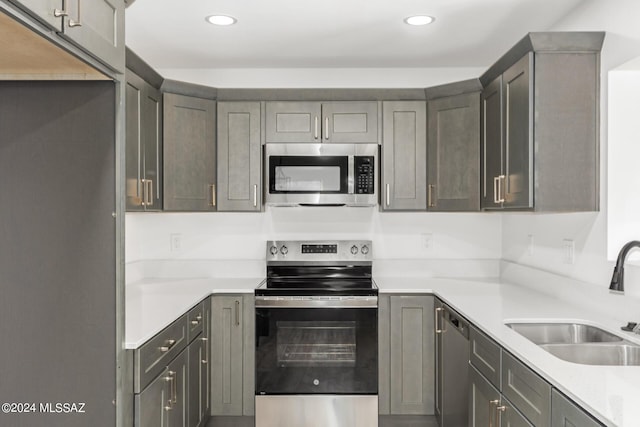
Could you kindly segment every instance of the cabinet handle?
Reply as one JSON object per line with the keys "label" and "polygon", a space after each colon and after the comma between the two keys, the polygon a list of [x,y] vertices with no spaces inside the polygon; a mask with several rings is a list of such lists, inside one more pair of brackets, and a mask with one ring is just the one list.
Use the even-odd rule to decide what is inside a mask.
{"label": "cabinet handle", "polygon": [[140,198],[141,200],[140,205],[144,207],[147,203],[147,180],[143,178],[143,179],[140,180],[141,184],[141,193],[142,193]]}
{"label": "cabinet handle", "polygon": [[196,325],[197,325],[201,322],[202,318],[202,315],[200,314],[198,314],[195,319],[191,321],[191,324],[195,326]]}
{"label": "cabinet handle", "polygon": [[318,116],[315,116],[314,125],[314,139],[316,139],[317,140],[319,136],[318,131],[318,127],[319,121]]}
{"label": "cabinet handle", "polygon": [[216,205],[216,188],[215,184],[210,184],[210,191],[211,199],[210,206],[215,207]]}
{"label": "cabinet handle", "polygon": [[236,326],[239,326],[240,324],[240,302],[236,300],[235,303],[235,322]]}
{"label": "cabinet handle", "polygon": [[254,184],[253,187],[253,206],[256,207],[257,207],[257,184]]}
{"label": "cabinet handle", "polygon": [[[489,401],[489,427],[494,427],[493,420],[494,422],[494,416],[495,412],[494,405],[496,406],[499,404],[499,400],[493,400]],[[496,425],[495,427],[500,427]]]}
{"label": "cabinet handle", "polygon": [[506,176],[504,175],[500,175],[499,178],[499,195],[500,199],[499,199],[501,203],[505,202],[506,190]]}
{"label": "cabinet handle", "polygon": [[68,12],[64,10],[61,10],[56,8],[55,10],[54,8],[53,15],[56,17],[61,17],[68,16]]}
{"label": "cabinet handle", "polygon": [[171,402],[172,406],[176,404],[178,399],[177,392],[177,372],[173,371],[169,371],[169,373],[172,377],[172,385],[171,398]]}
{"label": "cabinet handle", "polygon": [[206,364],[209,362],[205,359],[202,359],[201,362],[202,364]]}
{"label": "cabinet handle", "polygon": [[500,427],[502,423],[502,413],[506,411],[506,406],[502,405],[503,406],[496,406],[496,427]]}
{"label": "cabinet handle", "polygon": [[436,205],[433,200],[433,190],[435,189],[435,185],[431,184],[429,184],[428,187],[428,207],[436,207]]}
{"label": "cabinet handle", "polygon": [[439,319],[441,318],[440,312],[444,311],[444,308],[438,306],[435,310],[435,332],[436,334],[440,334],[444,331],[443,330],[440,325]]}
{"label": "cabinet handle", "polygon": [[385,197],[385,205],[388,207],[390,204],[390,184],[386,184]]}
{"label": "cabinet handle", "polygon": [[325,119],[325,139],[328,140],[329,140],[329,119],[327,116]]}
{"label": "cabinet handle", "polygon": [[77,3],[77,20],[69,19],[68,22],[68,26],[72,28],[73,27],[78,27],[82,26],[81,19],[81,6],[82,0],[78,0]]}
{"label": "cabinet handle", "polygon": [[167,404],[168,405],[164,406],[165,411],[169,411],[173,409],[171,394],[172,392],[172,385],[173,379],[172,372],[170,371],[168,376],[163,379],[168,383],[169,383],[169,396],[167,400]]}
{"label": "cabinet handle", "polygon": [[494,179],[494,183],[493,187],[494,191],[494,203],[500,203],[499,192],[499,182],[500,178],[501,177],[497,176],[492,179]]}
{"label": "cabinet handle", "polygon": [[153,192],[153,180],[147,180],[147,182],[149,189],[147,193],[148,200],[147,201],[147,206],[153,206],[153,199],[154,201]]}
{"label": "cabinet handle", "polygon": [[164,346],[159,347],[160,352],[165,353],[169,351],[176,343],[176,340],[172,339],[166,341],[166,345]]}

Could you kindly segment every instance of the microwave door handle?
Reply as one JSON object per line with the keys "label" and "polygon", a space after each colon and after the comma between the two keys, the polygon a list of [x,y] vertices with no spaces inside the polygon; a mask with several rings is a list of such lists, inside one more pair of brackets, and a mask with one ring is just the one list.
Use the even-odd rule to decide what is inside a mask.
{"label": "microwave door handle", "polygon": [[355,192],[355,157],[353,156],[349,156],[348,159],[348,188],[347,190],[348,194],[354,194]]}

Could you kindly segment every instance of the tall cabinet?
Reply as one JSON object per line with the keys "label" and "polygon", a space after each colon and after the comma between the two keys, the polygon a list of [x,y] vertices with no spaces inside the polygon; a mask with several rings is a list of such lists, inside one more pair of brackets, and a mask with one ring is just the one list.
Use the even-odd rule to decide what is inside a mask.
{"label": "tall cabinet", "polygon": [[383,124],[381,205],[383,210],[390,211],[426,210],[427,204],[426,180],[427,174],[427,162],[426,145],[427,141],[426,116],[426,103],[422,101],[389,101],[383,103]]}
{"label": "tall cabinet", "polygon": [[262,211],[262,169],[261,165],[262,157],[261,134],[261,102],[218,102],[217,139],[218,153],[217,188],[218,198],[217,207],[218,211]]}
{"label": "tall cabinet", "polygon": [[541,211],[593,211],[599,209],[599,109],[600,53],[605,33],[598,32],[576,33],[530,33],[494,64],[480,79],[484,87],[481,97],[482,148],[481,167],[481,208],[486,209],[523,209]]}

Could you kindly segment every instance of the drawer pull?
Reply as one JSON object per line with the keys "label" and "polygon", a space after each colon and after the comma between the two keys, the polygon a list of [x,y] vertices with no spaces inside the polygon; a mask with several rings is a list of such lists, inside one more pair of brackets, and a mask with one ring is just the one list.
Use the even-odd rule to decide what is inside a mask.
{"label": "drawer pull", "polygon": [[166,341],[166,345],[164,346],[159,347],[160,352],[165,353],[169,351],[176,343],[177,341],[173,339],[171,339]]}
{"label": "drawer pull", "polygon": [[191,324],[195,326],[196,325],[197,325],[201,322],[202,318],[202,315],[200,314],[198,314],[195,319],[196,320],[191,320]]}
{"label": "drawer pull", "polygon": [[206,364],[209,362],[205,359],[203,359],[201,360],[202,364]]}

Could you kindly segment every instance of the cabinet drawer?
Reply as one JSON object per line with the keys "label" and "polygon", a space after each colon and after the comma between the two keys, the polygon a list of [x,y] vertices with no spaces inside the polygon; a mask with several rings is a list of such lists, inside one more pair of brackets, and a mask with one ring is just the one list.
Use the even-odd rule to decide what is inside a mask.
{"label": "cabinet drawer", "polygon": [[190,342],[202,332],[205,319],[204,312],[204,308],[203,301],[196,306],[188,312],[187,316],[188,334],[188,342]]}
{"label": "cabinet drawer", "polygon": [[524,414],[531,423],[537,427],[546,427],[550,425],[551,403],[551,386],[544,380],[508,353],[503,351],[502,358],[502,392],[505,397],[511,401],[518,410]]}
{"label": "cabinet drawer", "polygon": [[134,379],[134,393],[140,393],[174,358],[180,351],[186,347],[187,341],[187,315],[184,315],[155,336],[138,349],[135,350],[134,359],[135,372]]}
{"label": "cabinet drawer", "polygon": [[493,385],[499,389],[501,384],[500,380],[501,370],[501,347],[491,339],[474,327],[471,327],[470,334],[470,361]]}

